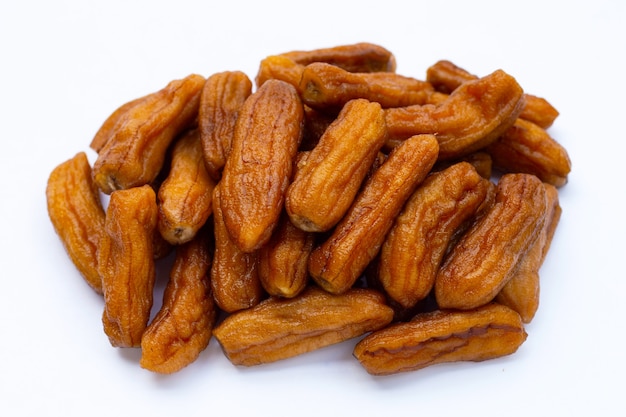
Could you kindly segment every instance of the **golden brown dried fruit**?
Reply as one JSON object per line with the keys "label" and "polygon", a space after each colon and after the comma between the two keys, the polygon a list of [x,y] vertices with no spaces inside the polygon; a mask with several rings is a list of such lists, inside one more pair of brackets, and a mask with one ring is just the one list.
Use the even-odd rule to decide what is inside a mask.
{"label": "golden brown dried fruit", "polygon": [[490,304],[471,311],[436,311],[419,315],[409,322],[398,323],[368,335],[355,346],[354,355],[369,373],[375,375],[385,375],[418,370],[434,364],[462,361],[482,361],[513,354],[525,340],[527,336],[519,316],[516,312],[504,306],[496,304]]}
{"label": "golden brown dried fruit", "polygon": [[103,123],[95,135],[90,144],[90,147],[98,153],[114,135],[118,124],[134,106],[147,98],[144,96],[132,100],[124,104],[115,110]]}
{"label": "golden brown dried fruit", "polygon": [[258,272],[261,283],[269,295],[292,298],[300,293],[305,287],[308,281],[308,258],[313,248],[315,238],[313,234],[302,230],[293,225],[285,213],[281,218],[277,227],[269,241],[259,250],[259,261]]}
{"label": "golden brown dried fruit", "polygon": [[198,122],[206,166],[212,177],[218,179],[230,151],[236,122],[240,110],[247,97],[251,94],[252,84],[247,75],[239,71],[227,71],[214,74],[207,79],[202,91],[198,113]]}
{"label": "golden brown dried fruit", "polygon": [[[442,60],[428,68],[426,80],[430,82],[434,88],[440,92],[449,94],[465,82],[477,79],[478,77],[457,66],[450,61]],[[545,129],[551,126],[560,113],[547,101],[543,98],[528,94],[524,94],[524,108],[520,114],[520,118],[530,121]]]}
{"label": "golden brown dried fruit", "polygon": [[439,267],[452,236],[460,225],[473,216],[485,197],[488,189],[488,181],[480,176],[470,163],[464,162],[453,165],[445,170],[431,175],[420,185],[407,202],[395,221],[381,248],[378,277],[387,295],[404,308],[410,308],[429,294],[434,284]]}
{"label": "golden brown dried fruit", "polygon": [[142,335],[148,323],[153,301],[153,290],[156,271],[153,256],[153,237],[156,230],[158,210],[154,191],[149,185],[122,190],[118,190],[112,193],[106,213],[105,230],[98,251],[98,269],[102,279],[105,305],[102,318],[104,330],[113,346],[120,347],[139,347]]}
{"label": "golden brown dried fruit", "polygon": [[336,66],[320,62],[316,62],[306,66],[299,81],[299,91],[305,104],[317,109],[332,110],[342,108],[348,101],[360,98],[379,103],[383,108],[414,105],[426,103],[429,96],[434,90],[430,84],[426,82],[394,73],[387,72],[365,73],[353,73],[342,69]]}
{"label": "golden brown dried fruit", "polygon": [[159,210],[158,229],[165,240],[174,245],[180,244],[190,241],[206,222],[212,212],[212,193],[216,183],[209,175],[205,167],[199,131],[194,129],[189,131],[177,140],[172,151],[171,167],[167,177],[159,188],[158,194]]}
{"label": "golden brown dried fruit", "polygon": [[85,153],[81,152],[53,169],[48,179],[46,191],[47,207],[49,216],[54,228],[71,260],[85,280],[97,293],[102,294],[102,285],[97,264],[97,249],[104,231],[105,213],[102,206],[98,189],[92,179],[91,172],[91,167]]}
{"label": "golden brown dried fruit", "polygon": [[406,201],[420,182],[425,178],[437,159],[438,145],[434,135],[421,135],[410,138],[395,149],[377,171],[368,179],[349,210],[328,239],[312,252],[309,259],[309,271],[314,280],[323,288],[332,293],[342,293],[350,288],[377,254],[394,220]]}
{"label": "golden brown dried fruit", "polygon": [[93,168],[94,179],[102,191],[108,194],[115,190],[126,189],[151,183],[155,179],[162,167],[167,149],[173,139],[189,126],[196,119],[200,95],[205,79],[199,75],[193,74],[183,79],[172,81],[163,89],[147,96],[121,115],[101,149]]}
{"label": "golden brown dried fruit", "polygon": [[524,323],[530,323],[534,317],[539,306],[540,282],[539,270],[546,256],[561,215],[561,208],[559,204],[558,192],[554,186],[544,183],[547,197],[547,206],[546,221],[537,240],[527,252],[524,257],[520,259],[510,279],[496,297],[496,301],[511,308],[519,313]]}
{"label": "golden brown dried fruit", "polygon": [[448,94],[452,93],[457,88],[465,82],[477,79],[478,77],[459,67],[453,63],[447,60],[440,60],[428,68],[426,74],[426,80],[431,83],[436,90],[443,93]]}
{"label": "golden brown dried fruit", "polygon": [[222,207],[220,203],[221,195],[221,183],[215,187],[213,194],[213,208],[215,251],[211,271],[211,282],[214,298],[218,306],[225,312],[232,312],[251,307],[259,303],[264,295],[262,286],[258,276],[258,252],[243,253],[232,241],[224,223]]}
{"label": "golden brown dried fruit", "polygon": [[358,44],[343,45],[306,51],[291,51],[277,55],[269,56],[261,61],[255,81],[259,87],[269,79],[278,79],[297,86],[305,66],[314,62],[325,62],[351,72],[394,72],[396,68],[395,58],[391,52],[380,46],[369,43],[356,43]]}
{"label": "golden brown dried fruit", "polygon": [[537,177],[527,174],[505,174],[498,182],[495,202],[480,220],[467,231],[446,258],[438,273],[435,284],[435,291],[437,302],[441,308],[470,309],[486,304],[494,299],[507,282],[517,264],[538,237],[545,221],[546,211],[546,192],[542,183]]}
{"label": "golden brown dried fruit", "polygon": [[301,138],[303,121],[303,106],[294,87],[282,81],[276,80],[269,80],[246,100],[241,110],[236,126],[231,152],[224,168],[221,183],[221,203],[225,224],[234,243],[244,252],[250,252],[259,248],[269,239],[283,208],[286,191],[292,176],[293,165]]}
{"label": "golden brown dried fruit", "polygon": [[297,297],[289,299],[274,297],[269,298],[253,308],[236,313],[228,317],[214,330],[214,334],[230,361],[237,365],[252,366],[276,361],[292,357],[353,338],[383,327],[393,320],[393,312],[384,302],[384,296],[372,290],[362,289],[353,289],[343,295],[333,295],[315,287],[309,287]]}
{"label": "golden brown dried fruit", "polygon": [[455,159],[476,151],[493,142],[515,122],[523,107],[523,91],[514,78],[500,69],[491,74],[475,81],[466,82],[452,93],[447,100],[439,105],[418,105],[386,109],[386,120],[391,145],[415,134],[436,134],[440,147],[440,159]]}
{"label": "golden brown dried fruit", "polygon": [[519,118],[512,127],[506,130],[500,138],[484,149],[491,155],[495,167],[505,172],[522,172],[536,175],[543,181],[558,187],[565,185],[571,170],[571,162],[566,149],[550,136],[544,129],[533,123]]}
{"label": "golden brown dried fruit", "polygon": [[385,142],[386,132],[383,111],[378,103],[371,103],[364,99],[358,99],[347,102],[337,118],[324,133],[316,147],[309,153],[306,159],[298,164],[292,181],[286,195],[285,207],[293,223],[303,230],[315,232],[330,230],[343,216],[349,208],[378,152]]}
{"label": "golden brown dried fruit", "polygon": [[546,99],[529,94],[525,94],[525,105],[519,117],[524,120],[534,123],[544,129],[548,128],[553,124],[554,120],[558,117],[559,113]]}
{"label": "golden brown dried fruit", "polygon": [[142,353],[140,363],[142,367],[154,372],[168,374],[176,372],[193,362],[207,346],[210,340],[217,313],[211,292],[209,274],[212,257],[209,233],[204,228],[191,241],[176,248],[176,256],[163,297],[163,305],[143,334],[141,341]]}
{"label": "golden brown dried fruit", "polygon": [[336,66],[350,72],[394,72],[396,68],[396,61],[394,56],[390,51],[383,47],[372,43],[361,42],[355,44],[341,45],[328,48],[323,48],[305,51],[292,51],[281,54],[299,64],[306,65],[316,62],[322,62]]}
{"label": "golden brown dried fruit", "polygon": [[[514,79],[500,70],[480,79],[444,60],[429,69],[427,81],[397,75],[394,55],[378,45],[363,43],[306,51],[293,51],[263,59],[256,80],[260,88],[252,96],[250,80],[240,71],[216,73],[207,80],[197,74],[171,83],[164,89],[122,104],[105,120],[89,145],[100,154],[92,171],[87,161],[68,161],[51,173],[47,191],[50,217],[71,257],[74,250],[85,264],[77,269],[95,272],[89,283],[104,294],[103,327],[113,346],[142,346],[141,366],[158,373],[173,373],[192,362],[209,342],[219,306],[225,313],[221,345],[233,363],[252,365],[286,358],[373,330],[380,345],[354,353],[372,374],[388,374],[454,360],[482,360],[514,352],[527,336],[520,322],[530,322],[538,306],[540,269],[561,214],[556,187],[565,184],[571,166],[568,155],[541,129],[550,126],[559,113],[544,99],[524,93]],[[161,309],[149,327],[155,261],[174,249],[178,250]],[[287,187],[293,182],[294,166],[298,172],[325,168],[314,181],[304,182],[295,201],[317,221],[289,217]],[[419,311],[420,330],[396,344],[375,331],[393,321],[410,319]],[[418,218],[401,243],[426,241],[416,257],[396,244],[388,259],[384,253],[387,243],[398,240],[390,226],[403,223],[404,216]],[[514,174],[504,175],[498,186],[491,181],[492,163],[502,172],[522,170],[522,184],[503,186]],[[369,118],[355,112],[349,124],[341,111],[361,103],[378,110]],[[396,270],[416,261],[426,265],[400,285]],[[372,158],[362,139],[374,130],[384,138]],[[112,197],[105,217],[95,184]],[[177,218],[191,212],[191,225],[173,225],[166,212]],[[453,278],[431,290],[432,276],[442,257],[445,261],[434,280]],[[340,152],[319,157],[331,136]],[[197,232],[208,216],[207,203],[215,213],[214,223]],[[389,329],[389,334],[412,332],[412,325]],[[210,238],[204,232],[212,232],[216,245],[212,266]],[[539,195],[534,180],[545,189],[542,209]],[[430,143],[407,150],[418,138]],[[162,200],[157,207],[153,190],[160,189]],[[322,287],[308,286],[309,274]],[[80,223],[70,234],[64,226]],[[199,134],[207,145],[199,152]],[[161,166],[171,156],[173,168]],[[451,305],[453,309],[421,314]],[[405,203],[411,195],[421,204]],[[392,272],[389,280],[383,276],[385,267]],[[200,188],[205,176],[213,180]],[[431,173],[420,190],[414,190]],[[495,297],[498,305],[486,305]],[[313,251],[314,240],[322,244]],[[163,214],[153,214],[159,205]]]}
{"label": "golden brown dried fruit", "polygon": [[271,79],[281,80],[297,87],[305,66],[297,63],[288,57],[280,55],[273,55],[267,57],[261,61],[255,80],[257,87],[261,87],[265,82]]}

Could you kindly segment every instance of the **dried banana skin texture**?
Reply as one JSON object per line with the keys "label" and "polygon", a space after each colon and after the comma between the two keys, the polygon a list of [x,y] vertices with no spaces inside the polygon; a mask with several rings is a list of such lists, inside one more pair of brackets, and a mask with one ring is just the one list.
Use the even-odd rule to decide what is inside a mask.
{"label": "dried banana skin texture", "polygon": [[331,125],[327,128],[317,144],[297,166],[293,180],[288,188],[285,206],[291,220],[300,229],[312,232],[328,231],[341,220],[351,205],[379,151],[384,144],[386,133],[383,110],[380,105],[363,99],[348,102]]}
{"label": "dried banana skin texture", "polygon": [[408,106],[386,109],[386,123],[389,131],[390,141],[400,141],[417,134],[436,134],[440,147],[439,159],[446,160],[463,157],[492,143],[513,124],[523,109],[524,103],[523,90],[514,77],[501,70],[497,70],[482,78],[464,83],[440,104]]}
{"label": "dried banana skin texture", "polygon": [[156,274],[153,245],[154,234],[156,230],[158,211],[155,192],[149,185],[113,192],[106,211],[105,231],[98,253],[98,268],[102,281],[105,305],[102,320],[104,329],[112,345],[116,347],[140,347],[142,335],[147,327],[153,302],[154,285]]}
{"label": "dried banana skin texture", "polygon": [[464,222],[472,218],[486,197],[488,189],[488,180],[482,178],[469,162],[461,162],[442,171],[430,175],[411,197],[395,220],[394,225],[387,236],[381,249],[378,271],[378,278],[388,296],[404,308],[411,308],[429,295],[434,285],[436,276],[447,249],[454,234]]}
{"label": "dried banana skin texture", "polygon": [[58,165],[51,173],[48,180],[46,190],[47,208],[50,220],[69,257],[89,286],[94,289],[97,293],[102,294],[102,282],[98,269],[97,251],[104,231],[105,213],[100,200],[99,190],[92,179],[92,170],[85,152],[80,152],[72,158]]}
{"label": "dried banana skin texture", "polygon": [[288,299],[272,297],[252,308],[231,315],[215,329],[214,334],[230,361],[237,365],[252,366],[290,358],[322,347],[341,342],[387,325],[393,319],[393,310],[385,305],[383,296],[375,291],[364,289],[353,289],[341,295],[332,295],[316,287],[309,287],[296,298]]}
{"label": "dried banana skin texture", "polygon": [[231,152],[224,168],[220,185],[222,197],[221,202],[225,225],[234,243],[244,252],[251,252],[257,250],[267,242],[276,226],[284,205],[285,195],[292,175],[294,162],[302,136],[304,117],[303,105],[295,88],[289,84],[276,80],[269,80],[247,99],[242,108],[236,126]]}
{"label": "dried banana skin texture", "polygon": [[203,88],[198,113],[198,128],[200,132],[203,153],[207,170],[212,177],[217,180],[221,177],[221,173],[230,152],[236,123],[239,113],[245,101],[252,92],[252,83],[245,73],[238,71],[225,71],[213,75],[208,78]]}
{"label": "dried banana skin texture", "polygon": [[212,247],[208,229],[203,229],[194,239],[178,247],[168,283],[164,293],[162,307],[142,335],[140,366],[157,373],[168,374],[176,372],[195,361],[200,354],[209,344],[217,315],[217,309],[212,296],[209,278],[209,272],[212,260]]}
{"label": "dried banana skin texture", "polygon": [[165,88],[144,98],[128,108],[121,114],[111,116],[117,121],[98,153],[98,157],[93,167],[94,180],[102,191],[109,194],[115,191],[150,184],[154,181],[162,168],[168,148],[174,139],[194,122],[197,116],[201,90],[205,82],[205,78],[195,73],[183,79],[170,82]]}
{"label": "dried banana skin texture", "polygon": [[482,219],[467,231],[453,249],[440,268],[435,281],[435,292],[438,305],[442,308],[471,309],[484,305],[492,301],[509,280],[520,258],[524,256],[539,236],[546,220],[547,204],[546,191],[542,183],[537,177],[527,174],[505,174],[498,182],[495,202]]}
{"label": "dried banana skin texture", "polygon": [[440,363],[463,361],[482,361],[513,354],[528,337],[519,315],[507,307],[495,304],[490,304],[471,311],[437,311],[421,315],[410,321],[389,326],[385,329],[371,333],[355,346],[354,354],[369,374],[386,375],[417,370]]}

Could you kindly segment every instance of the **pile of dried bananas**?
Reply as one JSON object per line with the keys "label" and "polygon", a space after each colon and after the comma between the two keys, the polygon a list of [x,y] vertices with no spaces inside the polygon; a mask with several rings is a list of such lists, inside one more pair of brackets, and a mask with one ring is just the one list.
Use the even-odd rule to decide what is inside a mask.
{"label": "pile of dried bananas", "polygon": [[[196,73],[170,83],[161,90],[123,104],[106,119],[89,146],[98,153],[92,167],[84,151],[53,169],[46,190],[50,220],[70,257],[88,284],[104,297],[103,328],[113,347],[141,347],[140,366],[158,373],[173,373],[193,362],[214,336],[231,362],[238,365],[258,365],[283,359],[363,335],[353,354],[370,374],[381,375],[413,370],[441,362],[484,360],[514,353],[527,337],[523,324],[532,321],[539,304],[539,268],[545,258],[561,214],[557,189],[566,183],[571,166],[566,150],[545,131],[559,114],[546,100],[525,93],[515,79],[501,69],[480,78],[444,60],[429,67],[424,80],[397,74],[394,54],[379,45],[363,43],[307,51],[292,51],[263,59],[254,83],[240,71],[219,72],[206,78]],[[165,256],[175,257],[159,313],[151,318],[157,269]],[[111,195],[104,205],[102,194]]]}

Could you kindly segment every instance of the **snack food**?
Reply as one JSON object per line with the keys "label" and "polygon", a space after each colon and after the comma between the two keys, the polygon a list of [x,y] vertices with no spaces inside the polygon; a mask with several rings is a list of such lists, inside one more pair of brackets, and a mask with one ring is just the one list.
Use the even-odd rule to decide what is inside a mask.
{"label": "snack food", "polygon": [[258,274],[258,251],[250,252],[244,252],[232,241],[224,221],[223,210],[221,203],[221,184],[213,190],[213,218],[215,246],[214,256],[210,274],[214,299],[221,310],[229,313],[254,306],[260,302],[263,296],[263,289]]}
{"label": "snack food", "polygon": [[213,75],[208,78],[203,87],[198,112],[198,125],[206,167],[210,175],[215,179],[219,179],[232,145],[235,126],[241,107],[252,91],[252,83],[244,73],[239,71],[225,71]]}
{"label": "snack food", "polygon": [[547,203],[546,220],[538,238],[532,246],[518,262],[511,277],[496,297],[496,301],[511,308],[519,313],[524,323],[530,323],[536,313],[539,306],[540,287],[539,270],[546,256],[561,215],[561,208],[559,204],[558,192],[554,186],[543,183],[546,189]]}
{"label": "snack food", "polygon": [[209,175],[206,169],[198,130],[194,129],[189,131],[177,140],[172,149],[171,166],[166,178],[160,186],[158,192],[159,213],[158,224],[160,235],[168,242],[175,245],[185,243],[193,239],[198,231],[205,225],[212,212],[212,192],[216,182]]}
{"label": "snack food", "polygon": [[315,234],[296,227],[290,220],[285,212],[279,221],[278,225],[269,242],[258,251],[258,276],[263,287],[269,295],[291,298],[296,296],[305,289],[309,279],[308,270],[308,258],[315,242]]}
{"label": "snack food", "polygon": [[[449,94],[465,82],[479,78],[464,69],[447,60],[442,60],[437,62],[428,68],[426,74],[426,79],[439,92]],[[559,113],[546,99],[526,93],[524,95],[524,108],[520,114],[520,118],[530,121],[545,129],[551,126],[555,119],[558,117]]]}
{"label": "snack food", "polygon": [[520,118],[494,142],[484,149],[490,155],[494,166],[498,169],[505,172],[521,172],[533,174],[545,182],[558,187],[565,185],[571,169],[571,162],[565,148],[552,138],[544,129],[529,121]]}
{"label": "snack food", "polygon": [[[440,146],[439,159],[449,159],[458,158],[476,151],[493,142],[513,124],[523,109],[524,100],[522,88],[513,77],[501,70],[497,70],[482,78],[464,83],[451,93],[446,100],[437,105],[418,105],[392,108],[386,109],[386,121],[391,141],[399,141],[417,134],[436,134]],[[394,142],[389,144],[394,147]]]}
{"label": "snack food", "polygon": [[249,366],[272,362],[292,357],[355,337],[380,328],[389,323],[393,317],[393,310],[385,305],[383,296],[375,291],[364,289],[353,289],[341,295],[334,295],[315,287],[310,287],[296,298],[286,299],[271,297],[253,308],[228,316],[214,331],[216,338],[221,345],[229,359],[235,364]]}
{"label": "snack food", "polygon": [[85,280],[97,293],[102,294],[102,281],[98,271],[97,252],[104,229],[105,215],[100,198],[98,189],[92,179],[90,164],[84,152],[80,152],[72,158],[56,167],[51,173],[48,180],[46,189],[47,207],[51,222],[71,260]]}
{"label": "snack food", "polygon": [[240,112],[235,129],[231,151],[223,171],[220,183],[221,195],[221,205],[226,227],[234,243],[244,252],[255,251],[268,241],[276,225],[284,204],[285,194],[292,174],[294,161],[302,135],[302,129],[304,113],[301,101],[294,87],[282,81],[276,80],[269,80],[247,99]]}
{"label": "snack food", "polygon": [[[572,165],[565,149],[545,131],[559,114],[546,100],[524,92],[513,76],[500,69],[480,78],[445,60],[429,67],[425,80],[396,73],[396,58],[388,49],[367,42],[305,51],[297,50],[268,56],[259,63],[255,92],[248,76],[240,71],[222,71],[209,76],[191,75],[118,106],[104,121],[89,144],[98,155],[92,168],[84,151],[56,167],[49,176],[46,194],[50,220],[69,256],[90,287],[104,295],[103,328],[113,346],[141,348],[140,366],[156,373],[174,373],[195,361],[214,335],[228,359],[235,365],[251,366],[278,361],[363,335],[352,353],[370,374],[386,375],[451,361],[480,361],[514,353],[526,339],[524,324],[534,319],[539,307],[539,270],[546,257],[562,213],[558,187],[565,186]],[[156,271],[170,266],[169,280],[157,315],[151,317]],[[173,265],[162,259],[172,252]]]}
{"label": "snack food", "polygon": [[212,245],[210,241],[209,229],[205,228],[191,240],[178,248],[167,286],[164,292],[163,303],[159,311],[144,332],[141,339],[141,347],[142,355],[140,361],[142,367],[155,372],[168,374],[176,372],[194,361],[207,346],[212,335],[212,329],[217,317],[217,309],[214,302],[209,281],[209,274],[212,258]]}
{"label": "snack food", "polygon": [[369,373],[376,375],[385,375],[416,370],[439,363],[462,361],[480,361],[513,354],[526,339],[527,335],[520,318],[516,312],[502,305],[490,304],[465,312],[443,310],[417,315],[412,321],[396,324],[367,336],[355,346],[354,355]]}
{"label": "snack food", "polygon": [[328,63],[350,72],[360,72],[364,73],[375,72],[395,72],[396,62],[394,55],[387,49],[375,44],[363,42],[359,43],[311,50],[303,50],[291,51],[269,56],[261,61],[255,80],[258,87],[269,79],[278,79],[288,82],[293,85],[298,85],[306,65],[318,62]]}
{"label": "snack food", "polygon": [[291,220],[297,227],[307,231],[317,232],[328,231],[337,224],[349,208],[374,160],[385,142],[386,132],[383,112],[380,105],[363,99],[357,99],[347,103],[334,121],[325,131],[316,145],[301,162],[297,164],[294,177],[287,191],[285,206]]}
{"label": "snack food", "polygon": [[322,62],[316,62],[308,65],[303,69],[298,86],[303,102],[313,108],[328,110],[342,108],[348,101],[360,98],[379,103],[383,108],[425,104],[429,96],[434,90],[431,84],[417,79],[403,76],[392,72],[355,73]]}
{"label": "snack food", "polygon": [[375,72],[395,72],[396,66],[396,61],[394,55],[387,49],[379,45],[366,42],[361,42],[354,44],[340,45],[332,47],[309,50],[297,50],[283,53],[280,55],[288,58],[301,65],[306,65],[317,62],[322,62],[336,66],[350,72],[372,73]]}
{"label": "snack food", "polygon": [[527,174],[506,174],[500,178],[496,192],[496,200],[480,220],[468,230],[450,252],[438,272],[435,281],[435,292],[438,305],[442,308],[467,309],[475,308],[490,302],[507,283],[519,259],[524,256],[539,236],[546,220],[547,203],[546,192],[542,182],[537,177]]}
{"label": "snack food", "polygon": [[105,228],[98,250],[98,271],[102,279],[104,299],[104,311],[102,317],[104,330],[113,346],[120,347],[139,347],[143,333],[149,321],[153,300],[153,291],[156,274],[152,243],[154,232],[157,226],[157,212],[156,195],[149,185],[122,190],[118,190],[112,193],[106,213]]}
{"label": "snack food", "polygon": [[120,190],[152,183],[162,168],[168,147],[177,136],[194,122],[197,115],[200,93],[205,81],[203,76],[192,74],[182,79],[171,82],[164,88],[117,110],[102,127],[106,133],[106,139],[94,139],[97,143],[98,157],[93,166],[93,174],[94,180],[102,191],[109,194],[115,190]]}

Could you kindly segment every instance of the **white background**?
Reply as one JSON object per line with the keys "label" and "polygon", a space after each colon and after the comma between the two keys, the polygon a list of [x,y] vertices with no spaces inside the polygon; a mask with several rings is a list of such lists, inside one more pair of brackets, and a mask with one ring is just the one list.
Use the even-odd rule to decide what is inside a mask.
{"label": "white background", "polygon": [[[620,0],[566,1],[383,1],[225,1],[3,1],[0,7],[0,143],[0,222],[0,416],[188,415],[410,415],[547,415],[616,416],[625,414],[623,395],[626,296],[624,186],[626,3]],[[446,58],[479,75],[501,68],[515,76],[527,92],[548,98],[562,113],[549,132],[568,149],[574,166],[568,184],[560,190],[563,216],[542,271],[542,302],[536,318],[527,328],[529,338],[514,356],[482,363],[439,365],[417,372],[382,378],[370,377],[351,356],[353,341],[283,362],[247,369],[231,366],[214,340],[198,361],[175,375],[162,377],[139,368],[139,351],[112,349],[101,327],[102,300],[83,282],[70,263],[47,217],[44,188],[51,168],[82,150],[95,157],[87,146],[100,124],[117,106],[193,72],[207,76],[223,70],[241,70],[254,77],[260,60],[268,55],[296,49],[310,49],[363,41],[378,43],[396,54],[399,73],[423,79],[427,66]]]}

